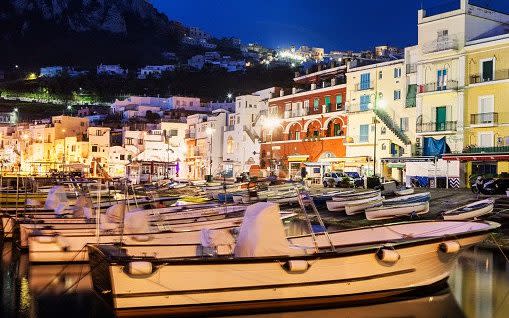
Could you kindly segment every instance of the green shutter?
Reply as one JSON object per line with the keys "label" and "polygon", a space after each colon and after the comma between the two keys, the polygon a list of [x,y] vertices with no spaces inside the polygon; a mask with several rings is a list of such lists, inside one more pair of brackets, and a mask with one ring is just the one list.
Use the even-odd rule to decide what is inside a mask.
{"label": "green shutter", "polygon": [[417,85],[413,84],[414,85],[408,85],[407,92],[406,103],[406,107],[416,107],[416,99],[417,89]]}

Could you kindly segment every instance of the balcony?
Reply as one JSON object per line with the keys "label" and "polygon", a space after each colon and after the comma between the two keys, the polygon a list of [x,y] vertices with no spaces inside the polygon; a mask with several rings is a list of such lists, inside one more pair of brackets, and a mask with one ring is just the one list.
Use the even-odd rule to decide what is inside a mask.
{"label": "balcony", "polygon": [[185,136],[186,139],[192,139],[196,138],[196,133],[194,132],[190,132],[186,131]]}
{"label": "balcony", "polygon": [[473,125],[484,125],[497,124],[498,122],[498,113],[492,113],[494,112],[490,113],[487,113],[471,114],[470,119],[470,124]]}
{"label": "balcony", "polygon": [[475,74],[471,75],[469,79],[469,83],[472,84],[476,84],[489,82],[509,79],[509,69],[505,69],[507,70],[501,70],[495,71],[495,73],[490,76],[489,75]]}
{"label": "balcony", "polygon": [[427,54],[439,52],[447,50],[458,50],[459,46],[458,43],[458,39],[456,35],[450,35],[452,36],[447,36],[437,40],[430,42],[424,44],[422,48],[423,53]]}
{"label": "balcony", "polygon": [[416,73],[417,71],[417,64],[413,63],[414,64],[407,64],[406,67],[406,74]]}
{"label": "balcony", "polygon": [[457,131],[457,121],[448,121],[446,122],[433,122],[423,123],[417,124],[417,125],[416,129],[417,133],[440,132]]}
{"label": "balcony", "polygon": [[509,146],[497,146],[493,147],[468,147],[463,150],[463,153],[472,153],[470,154],[477,153],[508,153],[509,151]]}
{"label": "balcony", "polygon": [[459,86],[457,81],[453,80],[449,80],[445,83],[438,83],[434,82],[426,84],[419,85],[419,93],[424,93],[435,92],[451,90],[457,90]]}
{"label": "balcony", "polygon": [[355,91],[361,91],[370,90],[374,88],[374,82],[372,81],[368,82],[360,83],[355,84]]}
{"label": "balcony", "polygon": [[360,112],[370,111],[373,109],[369,106],[371,105],[357,104],[350,104],[344,108],[348,112],[353,112],[351,113]]}

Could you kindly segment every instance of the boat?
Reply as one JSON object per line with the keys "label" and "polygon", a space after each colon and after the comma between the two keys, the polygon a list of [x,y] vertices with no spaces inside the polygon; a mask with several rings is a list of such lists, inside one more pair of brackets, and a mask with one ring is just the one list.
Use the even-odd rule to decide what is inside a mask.
{"label": "boat", "polygon": [[333,200],[329,201],[326,201],[327,209],[332,212],[337,211],[344,211],[347,204],[354,204],[355,202],[360,203],[368,202],[377,199],[381,199],[380,191],[368,191],[364,192],[361,192],[353,194],[349,194],[343,195],[339,197],[333,197]]}
{"label": "boat", "polygon": [[491,199],[484,199],[486,200],[477,201],[455,209],[447,211],[443,213],[443,220],[468,220],[475,219],[482,216],[493,212],[494,206],[494,201]]}
{"label": "boat", "polygon": [[426,202],[430,201],[431,197],[430,192],[425,192],[423,193],[413,194],[402,196],[384,200],[383,202],[384,206],[395,205],[399,205],[417,203]]}
{"label": "boat", "polygon": [[404,196],[413,194],[415,192],[414,188],[402,188],[404,189],[399,189],[394,191],[394,193],[398,196]]}
{"label": "boat", "polygon": [[347,215],[352,215],[360,213],[369,208],[377,207],[381,206],[383,201],[383,197],[377,196],[375,197],[374,197],[363,199],[353,201],[349,201],[345,206],[345,211]]}
{"label": "boat", "polygon": [[98,295],[116,310],[117,315],[129,314],[206,315],[211,313],[272,308],[288,308],[298,305],[312,306],[326,303],[381,299],[445,282],[452,270],[460,253],[483,240],[500,225],[494,222],[424,221],[393,224],[287,238],[280,220],[278,205],[269,203],[258,203],[248,207],[245,217],[236,239],[226,236],[204,241],[194,246],[195,255],[189,256],[189,245],[181,256],[178,246],[153,246],[160,252],[156,255],[139,255],[128,246],[117,246],[109,244],[94,244],[88,246],[93,286]]}
{"label": "boat", "polygon": [[354,192],[350,192],[346,191],[345,193],[340,193],[333,196],[332,195],[332,200],[335,201],[347,201],[351,200],[367,198],[376,196],[380,195],[380,190],[368,190],[370,191]]}
{"label": "boat", "polygon": [[369,208],[365,210],[366,218],[369,220],[377,220],[388,219],[402,216],[415,215],[420,215],[425,214],[429,212],[429,202],[420,202],[418,203],[407,203],[400,205],[381,206],[377,207]]}

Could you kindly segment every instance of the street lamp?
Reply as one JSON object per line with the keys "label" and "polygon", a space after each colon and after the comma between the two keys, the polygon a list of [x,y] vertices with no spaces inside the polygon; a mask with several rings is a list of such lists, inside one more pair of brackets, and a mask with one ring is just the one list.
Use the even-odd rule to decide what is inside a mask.
{"label": "street lamp", "polygon": [[210,127],[207,127],[205,132],[209,137],[209,178],[212,178],[212,136],[215,131],[216,130]]}
{"label": "street lamp", "polygon": [[232,101],[231,100],[233,96],[233,94],[232,93],[228,93],[227,96],[228,101]]}
{"label": "street lamp", "polygon": [[267,117],[263,123],[264,127],[269,130],[270,140],[270,152],[269,169],[272,174],[272,163],[274,158],[273,157],[273,130],[281,125],[281,121],[282,120],[277,117]]}

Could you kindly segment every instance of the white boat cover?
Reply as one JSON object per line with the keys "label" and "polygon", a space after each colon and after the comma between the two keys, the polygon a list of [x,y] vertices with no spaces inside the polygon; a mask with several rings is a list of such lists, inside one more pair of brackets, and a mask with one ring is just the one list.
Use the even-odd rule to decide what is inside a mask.
{"label": "white boat cover", "polygon": [[85,218],[89,219],[92,217],[91,213],[93,210],[93,203],[91,199],[83,195],[80,195],[76,201],[74,206],[73,209],[74,214],[73,212],[74,217],[81,218],[85,217]]}
{"label": "white boat cover", "polygon": [[125,203],[119,203],[107,208],[106,213],[106,219],[108,223],[121,223],[122,219],[122,217],[126,212],[127,214],[127,207]]}
{"label": "white boat cover", "polygon": [[142,210],[140,211],[133,211],[126,213],[125,218],[124,229],[126,234],[131,234],[150,233],[150,228],[148,216],[146,212]]}
{"label": "white boat cover", "polygon": [[48,192],[44,207],[49,210],[54,210],[61,204],[65,204],[66,206],[68,205],[68,201],[65,188],[62,186],[53,186]]}
{"label": "white boat cover", "polygon": [[234,252],[235,257],[260,257],[290,255],[299,255],[304,254],[302,250],[291,248],[285,234],[285,230],[280,218],[280,212],[279,205],[272,203],[260,202],[249,206],[246,210],[243,221],[241,225]]}

